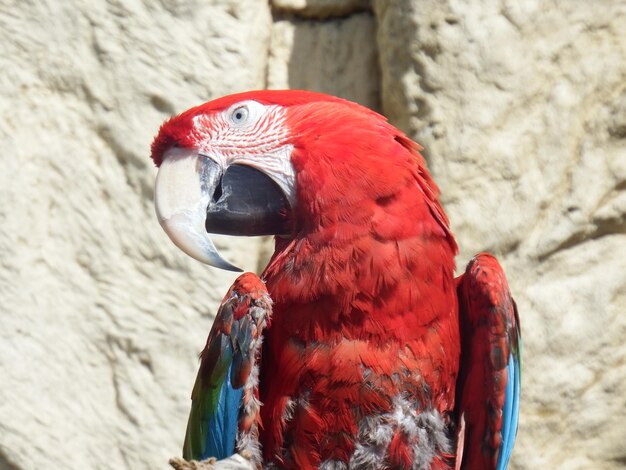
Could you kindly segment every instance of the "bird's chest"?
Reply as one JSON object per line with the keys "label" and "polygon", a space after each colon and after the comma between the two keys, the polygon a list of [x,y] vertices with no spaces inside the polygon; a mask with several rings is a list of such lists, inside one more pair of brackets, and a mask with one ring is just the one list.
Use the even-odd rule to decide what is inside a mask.
{"label": "bird's chest", "polygon": [[275,337],[268,338],[268,344],[263,353],[261,384],[262,417],[264,429],[261,435],[265,458],[279,463],[280,468],[437,468],[436,462],[447,468],[440,456],[451,452],[451,431],[450,414],[454,406],[454,379],[451,374],[441,347],[431,349],[434,344],[439,344],[437,328],[426,328],[421,336],[406,344],[368,339],[346,339],[344,335],[306,342],[292,337],[285,341],[275,342]]}

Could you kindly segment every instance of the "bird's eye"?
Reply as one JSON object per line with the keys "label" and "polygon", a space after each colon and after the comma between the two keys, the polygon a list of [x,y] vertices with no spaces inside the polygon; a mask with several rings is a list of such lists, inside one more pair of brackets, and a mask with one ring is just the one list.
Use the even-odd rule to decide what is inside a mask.
{"label": "bird's eye", "polygon": [[226,123],[235,129],[245,130],[253,126],[264,113],[266,108],[261,104],[252,100],[236,102],[223,112],[222,116]]}
{"label": "bird's eye", "polygon": [[248,117],[249,113],[247,106],[242,106],[235,108],[231,113],[231,121],[235,124],[241,124],[245,123]]}

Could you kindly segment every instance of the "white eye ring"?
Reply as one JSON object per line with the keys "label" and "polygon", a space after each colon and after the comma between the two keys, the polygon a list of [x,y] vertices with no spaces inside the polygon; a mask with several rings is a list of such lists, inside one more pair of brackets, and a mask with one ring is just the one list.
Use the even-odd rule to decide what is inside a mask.
{"label": "white eye ring", "polygon": [[235,103],[223,112],[223,118],[227,124],[234,128],[244,130],[253,127],[256,122],[268,111],[266,106],[253,100],[246,100]]}
{"label": "white eye ring", "polygon": [[250,113],[248,108],[246,105],[242,105],[235,108],[230,114],[230,119],[233,124],[237,125],[241,125],[246,123],[248,119]]}

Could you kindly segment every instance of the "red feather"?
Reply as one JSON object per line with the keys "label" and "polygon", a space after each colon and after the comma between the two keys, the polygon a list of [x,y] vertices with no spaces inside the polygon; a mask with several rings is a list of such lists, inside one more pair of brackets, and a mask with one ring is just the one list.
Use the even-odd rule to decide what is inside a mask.
{"label": "red feather", "polygon": [[[275,254],[263,275],[274,302],[274,322],[265,341],[261,379],[262,418],[268,431],[261,436],[266,460],[278,459],[286,468],[305,468],[328,459],[349,460],[361,416],[390,412],[394,396],[405,395],[430,404],[441,414],[452,413],[455,403],[455,389],[460,347],[457,313],[457,301],[453,274],[456,246],[437,196],[439,191],[427,172],[417,146],[378,115],[358,105],[319,101],[288,108],[288,122],[295,137],[292,162],[296,170],[298,196],[294,238],[277,240]],[[406,463],[412,456],[400,433],[390,458]],[[293,416],[286,420],[288,399],[295,400]]]}
{"label": "red feather", "polygon": [[[457,458],[463,458],[459,468],[470,469],[479,468],[495,469],[501,453],[503,427],[509,423],[503,423],[503,411],[505,403],[507,382],[515,379],[507,376],[507,364],[515,357],[519,362],[519,322],[516,311],[502,268],[493,256],[483,253],[475,257],[468,265],[465,274],[458,279],[463,353],[462,365],[458,391],[458,412],[464,422],[463,434],[459,438],[462,443],[462,451]],[[515,433],[515,428],[509,432]]]}

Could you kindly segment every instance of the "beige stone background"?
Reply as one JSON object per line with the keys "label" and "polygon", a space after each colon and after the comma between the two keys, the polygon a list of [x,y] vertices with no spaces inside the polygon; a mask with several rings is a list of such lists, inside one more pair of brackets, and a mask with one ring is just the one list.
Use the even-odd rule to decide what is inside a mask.
{"label": "beige stone background", "polygon": [[[0,469],[165,469],[168,457],[179,454],[199,352],[205,340],[215,307],[234,277],[188,259],[170,243],[155,220],[151,196],[155,171],[148,157],[150,141],[164,119],[191,106],[228,93],[257,88],[309,88],[343,96],[379,110],[426,147],[425,151],[462,250],[457,262],[461,269],[474,252],[490,249],[503,261],[519,305],[525,346],[521,423],[511,469],[626,469],[626,2],[618,0],[417,0],[411,1],[351,0],[158,0],[58,1],[0,0],[0,451]],[[257,239],[219,242],[227,258],[258,271],[268,247]]]}

